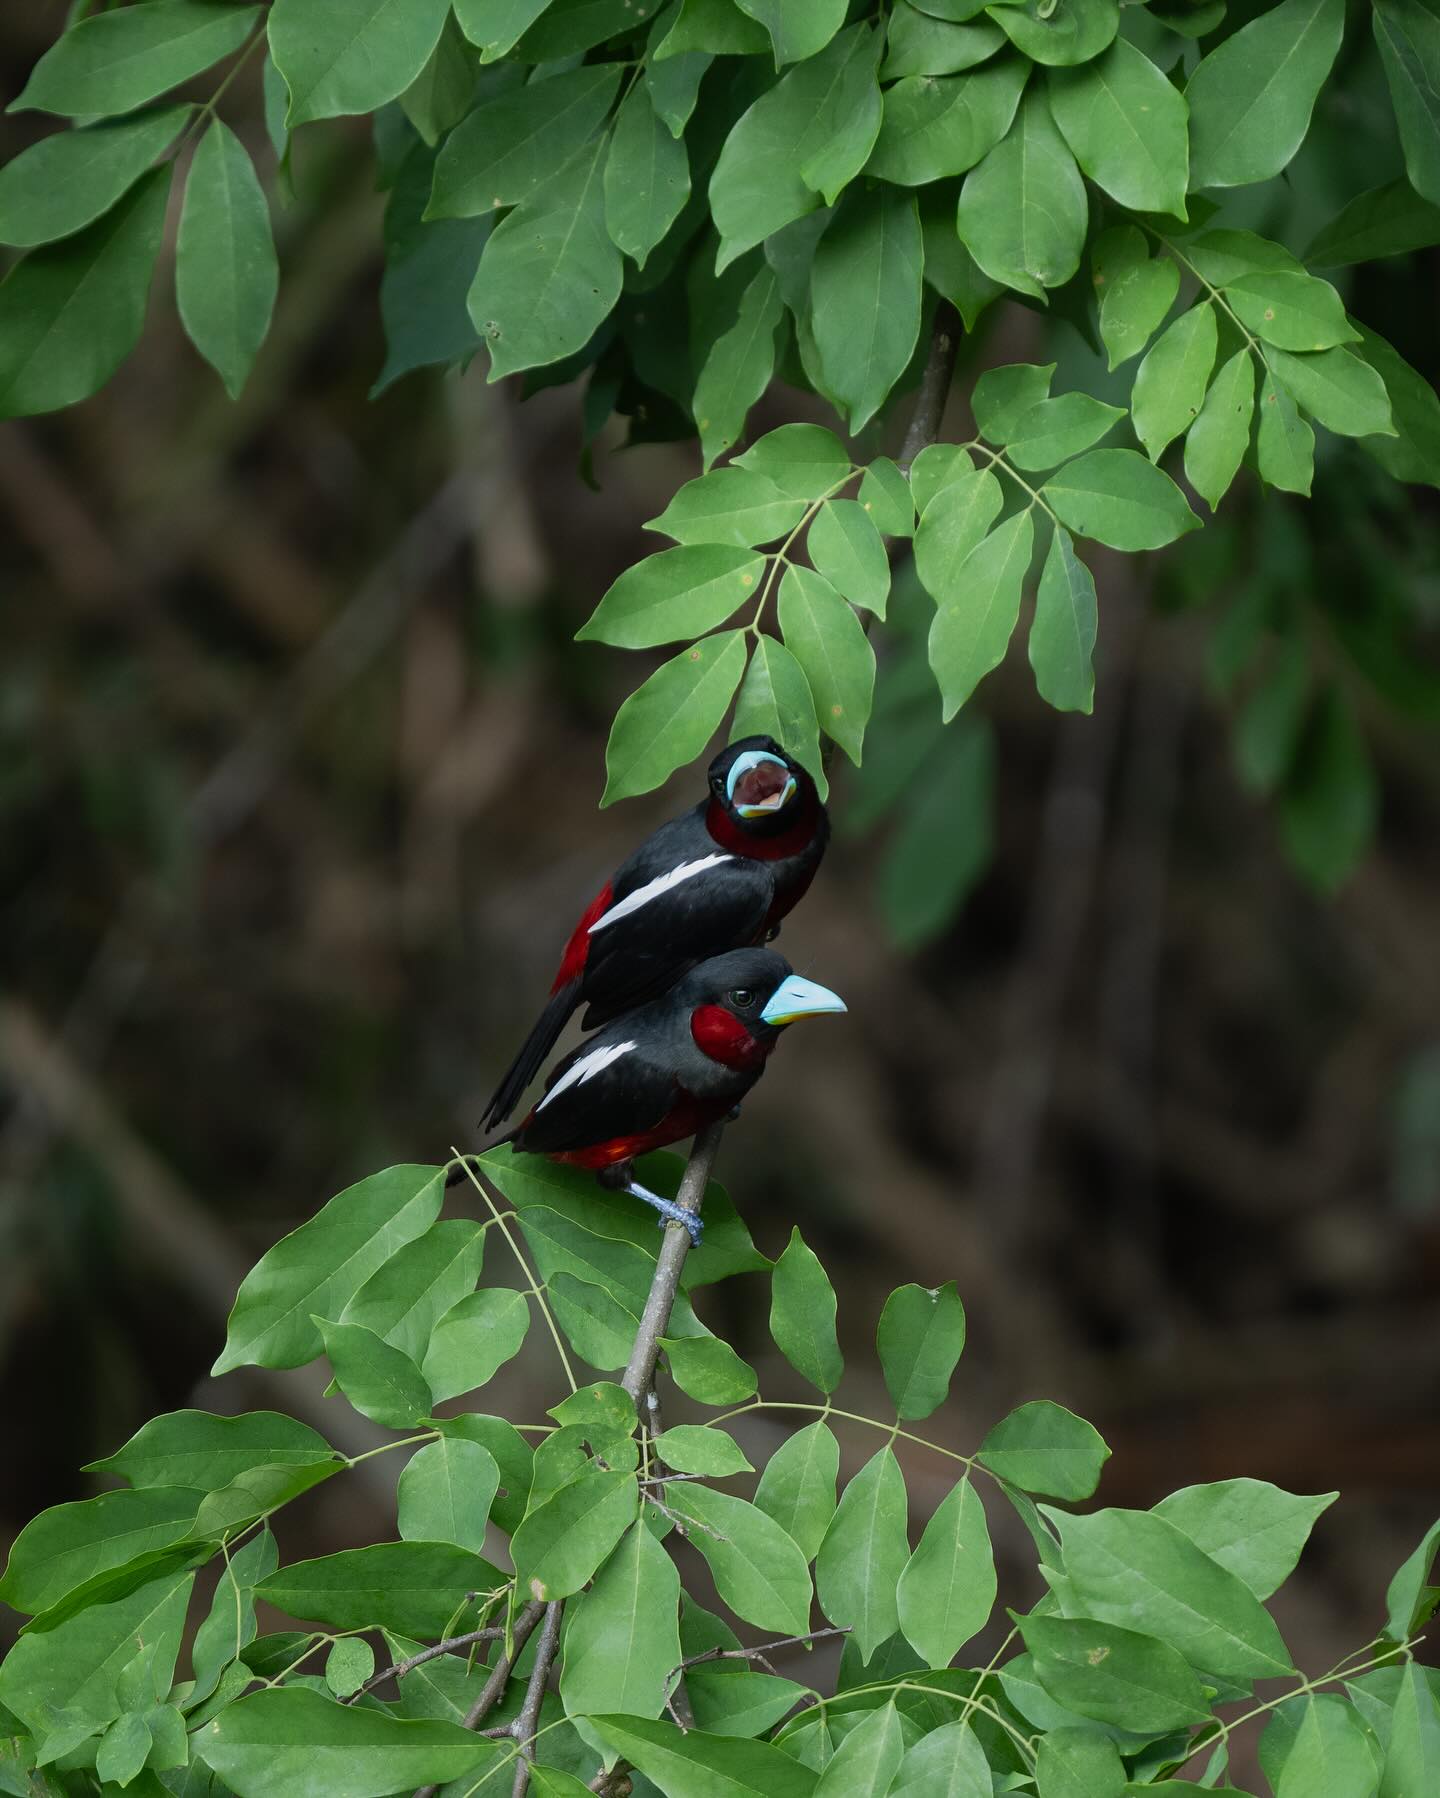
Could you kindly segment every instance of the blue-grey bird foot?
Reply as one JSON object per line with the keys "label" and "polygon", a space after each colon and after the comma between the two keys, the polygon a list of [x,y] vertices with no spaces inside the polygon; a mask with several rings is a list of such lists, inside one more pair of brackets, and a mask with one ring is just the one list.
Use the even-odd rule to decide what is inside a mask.
{"label": "blue-grey bird foot", "polygon": [[727,1115],[726,1122],[734,1122],[739,1120],[741,1116],[742,1107],[738,1104],[731,1108]]}
{"label": "blue-grey bird foot", "polygon": [[692,1246],[700,1246],[703,1228],[700,1217],[672,1201],[650,1191],[633,1181],[626,1189],[629,1193],[652,1207],[660,1216],[660,1228],[671,1222],[682,1224],[689,1234]]}

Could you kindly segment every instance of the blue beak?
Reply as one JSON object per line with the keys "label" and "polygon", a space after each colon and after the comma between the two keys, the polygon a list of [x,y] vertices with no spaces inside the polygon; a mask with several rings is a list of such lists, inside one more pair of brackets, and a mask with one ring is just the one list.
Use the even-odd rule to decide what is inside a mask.
{"label": "blue beak", "polygon": [[745,773],[766,763],[784,768],[774,755],[764,751],[750,750],[737,757],[727,776],[726,797],[734,804],[740,816],[748,818],[771,816],[781,811],[798,790],[794,776],[787,773],[785,786],[756,805],[747,805],[734,802],[735,788]]}
{"label": "blue beak", "polygon": [[778,987],[760,1014],[763,1022],[776,1027],[787,1025],[803,1017],[826,1014],[844,1014],[847,1010],[846,1005],[833,991],[792,973]]}

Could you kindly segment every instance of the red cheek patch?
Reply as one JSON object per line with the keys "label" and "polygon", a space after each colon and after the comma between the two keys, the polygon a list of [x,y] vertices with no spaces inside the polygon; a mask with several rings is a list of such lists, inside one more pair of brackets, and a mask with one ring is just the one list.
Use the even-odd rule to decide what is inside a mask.
{"label": "red cheek patch", "polygon": [[723,1007],[716,1005],[698,1007],[691,1017],[691,1035],[698,1047],[710,1058],[728,1067],[745,1070],[763,1063],[773,1045],[758,1041],[743,1022]]}

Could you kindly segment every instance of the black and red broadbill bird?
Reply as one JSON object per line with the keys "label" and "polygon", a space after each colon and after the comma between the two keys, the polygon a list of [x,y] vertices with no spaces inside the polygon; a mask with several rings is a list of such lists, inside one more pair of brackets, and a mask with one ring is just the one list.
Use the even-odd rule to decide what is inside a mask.
{"label": "black and red broadbill bird", "polygon": [[506,1140],[519,1150],[594,1171],[607,1189],[624,1191],[654,1207],[663,1220],[683,1223],[697,1245],[701,1235],[700,1219],[639,1184],[634,1177],[634,1157],[690,1136],[727,1116],[757,1082],[784,1027],[801,1018],[847,1010],[837,994],[794,973],[786,959],[766,948],[747,948],[711,958],[690,969],[665,995],[616,1018],[560,1061],[547,1079],[545,1094]]}
{"label": "black and red broadbill bird", "polygon": [[822,859],[829,836],[828,816],[810,774],[772,738],[752,735],[732,744],[710,763],[707,799],[655,831],[621,866],[585,909],[565,948],[549,1001],[486,1107],[480,1127],[493,1130],[508,1117],[576,1009],[589,1006],[582,1023],[587,1032],[666,991],[685,971],[710,956],[764,942],[805,893]]}

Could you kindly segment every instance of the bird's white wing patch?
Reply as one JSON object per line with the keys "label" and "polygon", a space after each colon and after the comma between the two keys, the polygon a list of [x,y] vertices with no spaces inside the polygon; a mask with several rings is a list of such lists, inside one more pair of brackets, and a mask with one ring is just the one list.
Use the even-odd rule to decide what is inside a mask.
{"label": "bird's white wing patch", "polygon": [[590,925],[588,934],[592,936],[612,923],[639,910],[665,893],[718,865],[736,858],[731,854],[719,853],[683,863],[650,881],[615,904]]}
{"label": "bird's white wing patch", "polygon": [[634,1050],[636,1046],[634,1040],[597,1047],[578,1059],[550,1089],[536,1106],[537,1112],[570,1087],[586,1083],[624,1055]]}

